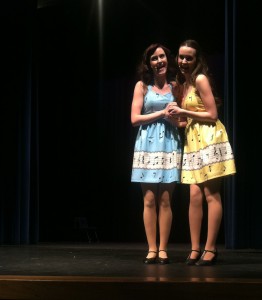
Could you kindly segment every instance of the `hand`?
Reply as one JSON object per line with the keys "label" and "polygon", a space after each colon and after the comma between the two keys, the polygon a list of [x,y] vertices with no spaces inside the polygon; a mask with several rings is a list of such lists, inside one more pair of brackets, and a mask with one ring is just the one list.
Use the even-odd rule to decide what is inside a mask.
{"label": "hand", "polygon": [[169,108],[168,113],[169,111],[170,116],[175,117],[179,117],[179,116],[181,113],[181,108],[177,105],[170,105]]}
{"label": "hand", "polygon": [[171,102],[170,104],[169,102],[166,108],[167,115],[170,117],[172,117],[173,113],[173,112],[175,108],[176,107],[178,106],[176,102]]}

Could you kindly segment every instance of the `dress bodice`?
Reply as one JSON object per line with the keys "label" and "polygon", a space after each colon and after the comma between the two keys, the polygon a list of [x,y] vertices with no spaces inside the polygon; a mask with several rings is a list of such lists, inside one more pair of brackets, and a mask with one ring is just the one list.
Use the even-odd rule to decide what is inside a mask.
{"label": "dress bodice", "polygon": [[195,87],[192,87],[190,91],[187,95],[182,103],[182,108],[191,111],[197,111],[201,112],[206,111],[203,103],[202,100],[197,93],[197,91]]}
{"label": "dress bodice", "polygon": [[174,95],[172,93],[172,87],[170,84],[170,92],[163,94],[158,93],[152,89],[152,85],[149,85],[146,93],[144,99],[143,114],[147,114],[152,113],[156,111],[163,110],[166,106],[169,103],[175,101],[174,99],[175,99]]}

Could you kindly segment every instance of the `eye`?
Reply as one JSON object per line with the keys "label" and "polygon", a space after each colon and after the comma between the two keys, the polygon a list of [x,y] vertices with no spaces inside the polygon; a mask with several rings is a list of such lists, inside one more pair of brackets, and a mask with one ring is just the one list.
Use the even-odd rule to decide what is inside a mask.
{"label": "eye", "polygon": [[194,57],[190,56],[179,55],[179,57],[181,60],[185,60],[184,59],[189,62],[193,60],[193,58]]}
{"label": "eye", "polygon": [[151,57],[151,61],[157,61],[159,59],[163,59],[167,56],[164,54],[165,53],[161,54],[158,56],[153,56]]}

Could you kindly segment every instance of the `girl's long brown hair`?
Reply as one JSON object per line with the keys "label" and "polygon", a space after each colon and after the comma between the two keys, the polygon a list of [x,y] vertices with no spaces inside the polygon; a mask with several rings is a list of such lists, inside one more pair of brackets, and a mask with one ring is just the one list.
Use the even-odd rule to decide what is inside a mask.
{"label": "girl's long brown hair", "polygon": [[[210,83],[215,99],[217,107],[220,107],[222,104],[222,99],[216,95],[215,86],[212,76],[212,74],[210,73],[208,65],[206,59],[200,46],[196,40],[191,39],[187,39],[180,44],[179,49],[184,46],[192,48],[196,50],[196,65],[191,75],[191,82],[195,87],[195,82],[198,75],[200,74],[204,74],[208,79]],[[184,83],[185,79],[183,75],[179,70],[176,77],[177,82],[181,85]],[[178,55],[177,53],[176,60],[176,64],[178,61]]]}

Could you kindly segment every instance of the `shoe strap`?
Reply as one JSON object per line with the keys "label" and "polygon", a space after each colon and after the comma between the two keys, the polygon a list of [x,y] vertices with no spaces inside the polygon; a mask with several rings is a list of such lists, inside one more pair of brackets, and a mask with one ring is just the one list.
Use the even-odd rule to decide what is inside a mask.
{"label": "shoe strap", "polygon": [[217,253],[217,250],[207,250],[205,249],[204,251],[205,253],[208,252],[215,254]]}
{"label": "shoe strap", "polygon": [[167,250],[160,250],[157,252],[166,252],[167,254]]}
{"label": "shoe strap", "polygon": [[191,252],[194,252],[201,253],[201,250],[196,250],[192,249]]}

